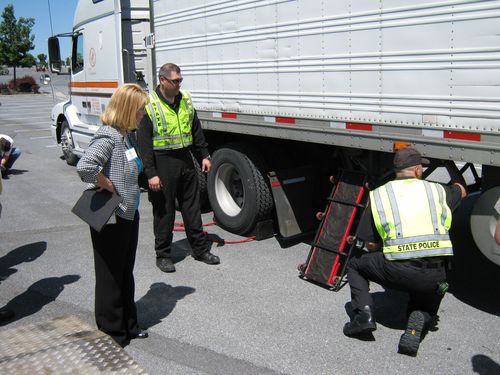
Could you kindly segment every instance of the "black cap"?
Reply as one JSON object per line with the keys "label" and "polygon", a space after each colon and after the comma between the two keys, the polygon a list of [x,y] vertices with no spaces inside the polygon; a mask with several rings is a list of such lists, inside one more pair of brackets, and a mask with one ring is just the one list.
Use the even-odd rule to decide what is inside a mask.
{"label": "black cap", "polygon": [[400,170],[404,169],[408,167],[419,165],[419,164],[426,165],[430,164],[429,160],[422,157],[419,151],[411,147],[407,147],[397,151],[394,157],[394,166],[396,170]]}

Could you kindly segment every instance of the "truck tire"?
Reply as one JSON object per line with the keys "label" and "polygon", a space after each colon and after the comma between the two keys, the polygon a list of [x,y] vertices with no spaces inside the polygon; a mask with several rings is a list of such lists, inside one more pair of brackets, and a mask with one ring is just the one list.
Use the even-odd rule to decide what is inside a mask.
{"label": "truck tire", "polygon": [[264,165],[258,155],[249,148],[242,145],[233,144],[217,150],[212,156],[212,169],[208,176],[208,196],[214,215],[215,220],[220,227],[235,234],[244,235],[252,231],[258,222],[270,218],[273,208],[273,201],[271,191],[266,176]]}
{"label": "truck tire", "polygon": [[494,236],[497,220],[497,214],[494,207],[500,197],[500,186],[496,186],[482,193],[478,200],[475,203],[470,216],[470,227],[475,243],[484,256],[497,265],[500,266],[500,252],[499,247],[495,241]]}
{"label": "truck tire", "polygon": [[61,125],[61,144],[62,152],[67,164],[73,166],[77,164],[78,160],[78,156],[73,153],[74,148],[74,144],[71,132],[68,124],[66,120],[64,120]]}
{"label": "truck tire", "polygon": [[211,211],[210,205],[208,197],[207,186],[207,174],[202,172],[200,164],[195,157],[191,154],[197,175],[199,188],[201,213],[205,213]]}

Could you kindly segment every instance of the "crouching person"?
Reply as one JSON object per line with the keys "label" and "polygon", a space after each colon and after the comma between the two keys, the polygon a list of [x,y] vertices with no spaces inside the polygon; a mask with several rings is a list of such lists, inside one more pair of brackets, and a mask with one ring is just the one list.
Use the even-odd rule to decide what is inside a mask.
{"label": "crouching person", "polygon": [[409,303],[407,309],[408,320],[406,329],[399,342],[399,353],[415,356],[418,350],[422,334],[437,314],[446,286],[447,260],[454,254],[449,235],[453,211],[466,194],[465,183],[452,162],[445,165],[452,178],[453,185],[447,186],[422,180],[423,166],[429,163],[428,159],[423,159],[418,151],[412,148],[405,148],[396,153],[394,159],[396,179],[370,192],[370,205],[362,219],[357,233],[359,241],[363,241],[368,252],[350,259],[347,272],[351,294],[353,317],[344,327],[344,335],[355,336],[374,331],[376,327],[373,300],[369,292],[369,280],[384,286],[409,293]]}

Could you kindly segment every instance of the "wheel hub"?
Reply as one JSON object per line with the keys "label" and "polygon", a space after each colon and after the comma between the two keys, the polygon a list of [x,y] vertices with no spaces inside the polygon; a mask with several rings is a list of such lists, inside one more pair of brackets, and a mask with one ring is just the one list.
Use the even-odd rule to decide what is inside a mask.
{"label": "wheel hub", "polygon": [[232,164],[224,163],[218,168],[215,180],[215,192],[221,208],[227,216],[236,216],[240,213],[245,201],[244,186],[240,176],[237,170]]}

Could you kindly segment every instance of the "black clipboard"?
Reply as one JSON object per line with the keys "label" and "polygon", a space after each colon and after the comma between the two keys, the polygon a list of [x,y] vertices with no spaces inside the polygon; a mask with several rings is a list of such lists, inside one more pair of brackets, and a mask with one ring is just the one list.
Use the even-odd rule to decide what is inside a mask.
{"label": "black clipboard", "polygon": [[122,197],[115,193],[112,193],[106,190],[102,190],[100,191],[95,188],[93,189],[85,190],[72,209],[72,212],[88,224],[94,229],[99,232],[109,220],[111,216],[115,211],[120,203],[124,200]]}

